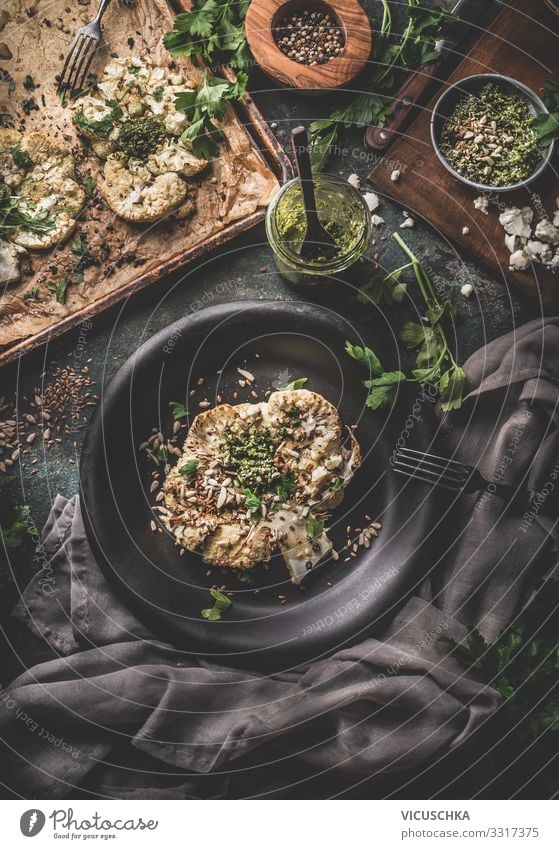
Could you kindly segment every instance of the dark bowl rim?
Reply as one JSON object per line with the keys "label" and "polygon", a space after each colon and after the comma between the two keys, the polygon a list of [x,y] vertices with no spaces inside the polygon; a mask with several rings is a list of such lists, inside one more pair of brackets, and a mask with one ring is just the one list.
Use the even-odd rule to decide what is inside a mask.
{"label": "dark bowl rim", "polygon": [[441,163],[452,176],[463,184],[480,191],[494,192],[501,193],[514,191],[527,186],[540,176],[549,164],[555,149],[556,141],[551,141],[540,162],[531,174],[523,180],[508,186],[495,186],[472,181],[462,175],[453,168],[442,153],[434,128],[444,102],[451,93],[465,84],[477,80],[504,82],[517,89],[530,99],[534,106],[538,108],[541,114],[550,114],[548,109],[539,95],[526,85],[518,80],[501,74],[486,73],[467,76],[451,84],[438,98],[433,108],[430,123],[430,131],[431,143],[437,157]]}

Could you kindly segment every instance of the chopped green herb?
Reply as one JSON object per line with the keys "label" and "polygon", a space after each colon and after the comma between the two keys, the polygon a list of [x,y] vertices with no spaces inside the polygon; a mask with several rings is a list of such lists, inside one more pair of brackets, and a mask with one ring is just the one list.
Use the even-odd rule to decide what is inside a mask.
{"label": "chopped green herb", "polygon": [[22,109],[27,116],[33,111],[39,111],[39,107],[34,97],[30,97],[22,100],[21,105]]}
{"label": "chopped green herb", "polygon": [[33,287],[27,291],[23,296],[23,300],[31,301],[37,299],[38,291],[38,287]]}
{"label": "chopped green herb", "polygon": [[83,179],[83,184],[85,193],[88,198],[93,197],[96,187],[96,181],[92,175],[89,171],[84,174]]}
{"label": "chopped green herb", "polygon": [[268,428],[253,428],[239,433],[226,434],[224,438],[223,453],[225,465],[238,479],[242,485],[252,489],[262,489],[277,471],[274,460],[277,442]]}
{"label": "chopped green herb", "polygon": [[213,607],[205,609],[201,611],[201,616],[209,621],[216,621],[222,619],[222,613],[230,607],[232,603],[228,597],[219,591],[213,588],[211,588],[209,592],[214,601]]}
{"label": "chopped green herb", "polygon": [[11,196],[9,188],[0,180],[0,239],[7,239],[16,230],[20,228],[39,235],[49,232],[54,228],[55,222],[49,210],[34,213],[27,208],[20,208],[21,200],[17,197]]}
{"label": "chopped green herb", "polygon": [[344,487],[344,479],[340,477],[336,478],[336,480],[335,478],[330,487],[333,492],[338,492],[343,491]]}
{"label": "chopped green herb", "polygon": [[107,138],[114,128],[114,124],[115,118],[120,117],[118,113],[122,114],[122,110],[118,109],[118,111],[114,109],[109,113],[103,117],[98,119],[87,119],[82,109],[75,112],[73,116],[73,121],[77,128],[86,134],[90,133],[101,138]]}
{"label": "chopped green herb", "polygon": [[253,575],[247,571],[237,570],[235,573],[238,581],[252,586],[255,582]]}
{"label": "chopped green herb", "polygon": [[309,537],[315,539],[319,537],[323,532],[324,528],[324,524],[313,516],[310,516],[306,524],[306,531]]}
{"label": "chopped green herb", "polygon": [[243,488],[244,504],[251,513],[251,517],[253,521],[258,520],[262,503],[262,498],[254,491],[248,488]]}
{"label": "chopped green herb", "polygon": [[82,255],[86,253],[88,249],[86,235],[82,232],[78,238],[72,239],[70,243],[70,247],[73,253],[80,255]]}
{"label": "chopped green herb", "polygon": [[160,445],[156,448],[147,448],[146,453],[149,459],[150,459],[157,465],[167,462],[167,450],[164,445]]}
{"label": "chopped green herb", "polygon": [[289,475],[283,474],[274,482],[274,488],[276,493],[283,501],[287,501],[291,495],[292,495],[296,492],[297,486],[294,478]]}
{"label": "chopped green herb", "polygon": [[52,283],[48,285],[48,289],[55,294],[56,301],[61,304],[65,304],[66,300],[67,293],[67,289],[70,281],[68,276],[64,276],[56,283]]}
{"label": "chopped green herb", "polygon": [[162,97],[164,92],[164,86],[158,86],[151,92],[151,96],[158,102],[162,101]]}
{"label": "chopped green herb", "polygon": [[194,458],[188,460],[180,467],[179,472],[183,477],[187,478],[191,478],[196,475],[199,465],[199,461]]}
{"label": "chopped green herb", "polygon": [[34,91],[36,87],[36,85],[34,81],[32,76],[29,74],[27,74],[24,79],[23,84],[24,88],[29,91]]}
{"label": "chopped green herb", "polygon": [[188,416],[188,411],[184,404],[177,402],[170,402],[169,404],[174,419],[179,420]]}
{"label": "chopped green herb", "polygon": [[129,157],[143,161],[162,143],[166,136],[165,127],[158,119],[150,115],[129,119],[121,125],[117,143],[119,148]]}
{"label": "chopped green herb", "polygon": [[10,148],[10,152],[15,163],[17,167],[27,170],[31,169],[34,164],[29,154],[25,151],[18,145],[17,145]]}
{"label": "chopped green herb", "polygon": [[284,391],[297,390],[301,389],[307,382],[309,378],[303,377],[305,378],[300,378],[290,382],[281,387],[280,386],[280,391]]}

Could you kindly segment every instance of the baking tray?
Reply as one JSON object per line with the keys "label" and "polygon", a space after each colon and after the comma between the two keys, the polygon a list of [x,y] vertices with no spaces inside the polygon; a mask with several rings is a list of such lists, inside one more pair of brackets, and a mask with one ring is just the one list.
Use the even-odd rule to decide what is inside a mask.
{"label": "baking tray", "polygon": [[[166,257],[156,266],[144,271],[139,269],[138,274],[121,286],[110,291],[72,313],[62,317],[55,323],[33,334],[0,349],[0,367],[42,346],[71,329],[94,317],[137,292],[159,281],[163,278],[192,263],[260,223],[265,217],[266,207],[262,206],[247,216],[226,225],[218,232],[186,249]],[[294,174],[291,162],[250,95],[246,93],[242,100],[234,104],[234,110],[239,122],[245,130],[253,150],[265,164],[267,169],[280,184],[291,178]],[[183,0],[165,3],[172,15],[188,7],[188,3]],[[69,46],[72,36],[66,35],[65,40]],[[40,77],[41,68],[38,63],[36,77]],[[16,9],[20,4],[15,2],[11,5]],[[91,7],[85,7],[89,13]],[[84,7],[79,6],[82,12]]]}

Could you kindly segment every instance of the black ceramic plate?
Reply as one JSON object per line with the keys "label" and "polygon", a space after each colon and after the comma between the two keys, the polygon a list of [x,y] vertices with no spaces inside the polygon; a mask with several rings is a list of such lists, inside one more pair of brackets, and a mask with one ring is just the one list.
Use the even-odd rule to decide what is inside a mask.
{"label": "black ceramic plate", "polygon": [[[417,554],[428,533],[435,505],[424,488],[390,472],[389,458],[404,427],[408,409],[376,412],[364,408],[366,371],[343,353],[345,338],[360,342],[349,322],[331,311],[310,304],[262,301],[220,305],[184,318],[151,338],[126,362],[105,391],[88,429],[81,459],[81,500],[88,537],[99,563],[136,614],[157,635],[194,654],[236,665],[272,670],[294,666],[364,638],[389,616],[421,576],[422,558]],[[181,558],[170,536],[150,530],[152,497],[149,493],[149,466],[139,447],[155,426],[171,433],[170,401],[184,401],[195,414],[201,399],[231,401],[251,400],[251,387],[239,387],[239,365],[253,372],[259,399],[289,379],[307,376],[307,387],[322,394],[339,409],[343,424],[359,424],[356,432],[365,459],[331,522],[335,545],[340,551],[347,542],[346,526],[362,527],[365,513],[382,523],[382,531],[369,550],[364,549],[345,563],[346,551],[337,562],[327,561],[310,575],[303,591],[291,585],[282,559],[275,557],[267,570],[260,566],[253,571],[255,586],[250,586],[213,568],[209,577],[199,554],[188,552]],[[235,593],[234,602],[220,622],[207,622],[199,612],[210,605],[208,587],[222,583]],[[203,390],[196,386],[200,376],[206,380]],[[287,602],[281,606],[278,595],[287,595]]]}

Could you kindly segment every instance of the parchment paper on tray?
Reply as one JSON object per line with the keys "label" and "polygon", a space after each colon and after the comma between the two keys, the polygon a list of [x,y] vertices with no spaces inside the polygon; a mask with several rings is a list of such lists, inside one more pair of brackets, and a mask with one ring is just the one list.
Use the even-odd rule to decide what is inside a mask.
{"label": "parchment paper on tray", "polygon": [[[98,306],[98,312],[146,273],[157,279],[159,270],[173,258],[179,266],[182,254],[205,243],[234,222],[240,222],[267,205],[277,186],[277,179],[253,145],[236,112],[229,107],[222,126],[227,140],[220,145],[220,154],[196,180],[197,198],[195,215],[182,222],[171,217],[150,225],[132,225],[116,217],[95,193],[82,212],[75,236],[83,231],[96,261],[83,269],[83,281],[68,287],[65,304],[57,303],[55,293],[48,288],[74,269],[78,258],[68,242],[47,252],[31,251],[21,264],[24,271],[20,282],[5,288],[0,299],[0,349],[44,331],[76,322],[86,307]],[[94,154],[83,146],[71,121],[71,110],[63,107],[56,93],[56,78],[77,28],[92,18],[96,4],[77,0],[30,4],[28,0],[10,0],[2,5],[0,39],[5,57],[11,53],[12,59],[0,59],[0,108],[3,124],[21,131],[38,130],[69,146],[76,157],[79,184],[88,172],[96,178],[100,164]],[[91,69],[98,77],[112,56],[140,56],[155,64],[184,66],[191,78],[201,79],[203,72],[186,58],[174,60],[162,45],[162,37],[172,26],[172,12],[164,0],[138,0],[129,8],[114,1],[104,17],[104,44],[94,58]],[[30,86],[29,74],[36,88]]]}

